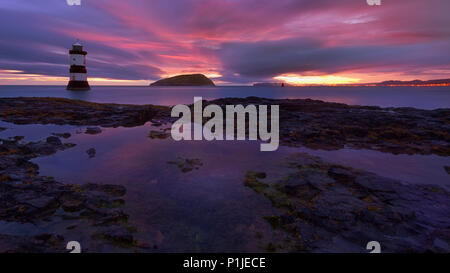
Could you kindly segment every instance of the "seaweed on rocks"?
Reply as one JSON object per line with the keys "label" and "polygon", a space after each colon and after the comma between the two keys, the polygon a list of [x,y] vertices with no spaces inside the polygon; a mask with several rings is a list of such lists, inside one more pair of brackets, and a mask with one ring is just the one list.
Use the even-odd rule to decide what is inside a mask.
{"label": "seaweed on rocks", "polygon": [[255,176],[255,172],[248,172],[244,181],[244,185],[265,196],[278,211],[279,215],[268,215],[264,218],[275,229],[284,231],[285,240],[271,243],[271,250],[283,249],[289,251],[312,252],[365,252],[365,246],[370,241],[379,241],[384,252],[450,252],[450,194],[443,188],[427,185],[409,185],[368,172],[325,162],[318,158],[300,152],[288,158],[286,164],[289,170],[284,177],[273,181],[263,181]]}

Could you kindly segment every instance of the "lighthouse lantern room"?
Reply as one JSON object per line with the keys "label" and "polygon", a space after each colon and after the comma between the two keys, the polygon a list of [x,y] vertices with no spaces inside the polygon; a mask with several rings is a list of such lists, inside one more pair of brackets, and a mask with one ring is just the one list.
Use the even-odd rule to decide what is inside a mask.
{"label": "lighthouse lantern room", "polygon": [[89,84],[87,80],[86,59],[87,52],[83,50],[83,46],[77,41],[69,52],[70,56],[70,79],[66,90],[90,90]]}

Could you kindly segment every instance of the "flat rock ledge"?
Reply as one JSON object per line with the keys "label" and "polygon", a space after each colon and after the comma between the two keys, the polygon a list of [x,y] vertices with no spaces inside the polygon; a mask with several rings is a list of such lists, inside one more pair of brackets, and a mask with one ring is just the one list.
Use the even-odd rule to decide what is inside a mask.
{"label": "flat rock ledge", "polygon": [[[72,184],[64,184],[56,181],[51,177],[39,176],[38,166],[30,161],[30,159],[53,154],[58,151],[67,149],[74,146],[74,144],[64,143],[56,136],[52,136],[39,142],[21,143],[22,137],[17,137],[10,139],[0,139],[0,220],[10,223],[33,224],[33,230],[38,230],[40,226],[55,223],[66,226],[66,231],[74,233],[74,238],[78,238],[79,232],[88,232],[94,241],[98,241],[97,245],[101,248],[105,244],[115,249],[121,249],[126,251],[139,250],[139,245],[145,245],[133,237],[135,229],[127,223],[129,216],[121,208],[125,202],[122,198],[126,193],[125,187],[118,185],[102,185],[90,183],[78,185]],[[0,252],[68,252],[65,245],[71,240],[56,232],[54,233],[44,233],[31,236],[22,236],[18,234],[0,234]],[[98,249],[86,247],[82,252],[94,252]]]}
{"label": "flat rock ledge", "polygon": [[224,109],[225,105],[279,105],[280,113],[280,144],[287,146],[304,146],[312,149],[335,150],[346,148],[375,150],[395,154],[435,154],[441,156],[450,156],[450,109],[423,110],[412,108],[384,108],[373,106],[352,106],[340,103],[333,103],[307,99],[269,99],[253,97],[245,98],[227,98],[210,101],[204,101],[204,105],[213,104],[218,104]]}
{"label": "flat rock ledge", "polygon": [[[313,149],[336,150],[344,148],[367,149],[396,154],[435,154],[441,156],[450,156],[450,109],[423,110],[411,108],[383,108],[372,106],[350,106],[345,104],[306,99],[267,99],[255,97],[246,98],[227,98],[204,102],[205,106],[213,103],[221,106],[242,104],[267,105],[280,105],[280,144],[287,146],[303,146]],[[110,127],[126,126],[130,127],[142,125],[150,121],[157,125],[171,123],[177,119],[170,117],[170,107],[149,105],[135,105],[101,104],[74,100],[55,98],[1,98],[0,103],[0,120],[17,124],[65,124]]]}
{"label": "flat rock ledge", "polygon": [[0,98],[0,119],[4,121],[19,124],[54,124],[61,125],[68,124],[82,126],[80,125],[111,127],[117,127],[121,126],[128,127],[140,126],[151,120],[157,120],[163,123],[170,117],[170,111],[169,107],[148,105],[133,105],[103,104],[60,98]]}
{"label": "flat rock ledge", "polygon": [[429,185],[407,185],[392,179],[381,177],[375,174],[325,162],[318,158],[300,152],[287,158],[286,165],[289,169],[284,177],[270,182],[265,173],[248,172],[243,184],[267,198],[277,210],[278,214],[264,217],[278,233],[278,240],[266,242],[268,251],[281,252],[368,252],[365,248],[369,241],[379,241],[383,252],[450,252],[450,195],[448,191],[440,187]]}

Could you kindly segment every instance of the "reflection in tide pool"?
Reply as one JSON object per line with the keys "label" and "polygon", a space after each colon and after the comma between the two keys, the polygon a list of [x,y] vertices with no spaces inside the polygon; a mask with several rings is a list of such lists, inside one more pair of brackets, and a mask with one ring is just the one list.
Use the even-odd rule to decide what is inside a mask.
{"label": "reflection in tide pool", "polygon": [[[52,156],[37,158],[32,161],[40,165],[40,175],[53,176],[56,180],[66,183],[82,184],[87,182],[124,185],[127,189],[125,209],[130,216],[131,225],[136,226],[138,231],[137,237],[158,245],[157,251],[238,251],[259,251],[263,248],[255,235],[271,236],[271,228],[262,217],[276,213],[268,200],[242,185],[247,170],[262,171],[269,173],[269,180],[284,174],[283,162],[287,155],[300,151],[319,156],[324,160],[363,169],[411,183],[426,183],[446,185],[449,179],[442,166],[450,164],[449,158],[435,156],[407,155],[395,155],[373,151],[344,149],[337,151],[325,151],[283,147],[275,152],[260,152],[259,143],[246,141],[225,141],[221,142],[191,141],[176,142],[170,139],[160,140],[152,139],[148,137],[150,131],[155,128],[149,123],[143,126],[131,128],[104,128],[100,135],[84,135],[84,127],[43,125],[16,125],[1,123],[0,127],[9,128],[0,133],[1,138],[24,135],[26,141],[42,139],[53,133],[71,132],[72,137],[64,141],[78,144],[73,148],[59,152]],[[203,165],[197,170],[182,172],[178,166],[167,162],[179,159],[199,159]],[[95,157],[90,158],[86,151],[92,148],[96,150]]]}

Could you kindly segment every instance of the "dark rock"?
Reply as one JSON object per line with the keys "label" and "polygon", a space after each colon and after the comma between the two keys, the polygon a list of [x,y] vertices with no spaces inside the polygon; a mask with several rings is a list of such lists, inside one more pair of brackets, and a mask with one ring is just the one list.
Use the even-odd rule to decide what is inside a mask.
{"label": "dark rock", "polygon": [[0,119],[9,122],[17,124],[69,124],[79,126],[85,125],[92,126],[103,126],[108,127],[127,126],[125,127],[142,125],[151,120],[162,122],[173,120],[170,116],[170,108],[162,106],[142,105],[128,105],[106,104],[100,104],[83,101],[73,100],[61,98],[0,98]]}
{"label": "dark rock", "polygon": [[[128,215],[119,209],[125,204],[125,200],[116,198],[126,193],[125,187],[118,185],[105,185],[91,184],[77,185],[63,184],[50,177],[39,176],[37,165],[28,161],[32,158],[50,154],[73,145],[61,144],[58,137],[51,137],[44,141],[21,143],[17,141],[1,140],[0,145],[0,150],[3,154],[0,158],[0,220],[7,222],[16,222],[33,225],[33,230],[47,229],[49,225],[63,225],[68,232],[82,223],[89,231],[100,232],[105,229],[115,230],[106,236],[111,239],[110,243],[116,244],[120,247],[138,247],[128,242],[134,242],[129,232],[134,228],[128,224]],[[46,233],[34,237],[24,236],[14,236],[0,235],[0,252],[66,252],[64,239],[57,234]],[[84,228],[77,231],[83,232]]]}
{"label": "dark rock", "polygon": [[40,197],[35,199],[29,200],[26,201],[26,203],[38,209],[43,209],[55,204],[56,200],[56,198],[51,196],[42,196]]}
{"label": "dark rock", "polygon": [[86,134],[97,135],[95,134],[100,134],[102,132],[101,128],[97,127],[87,127],[86,131],[85,132]]}
{"label": "dark rock", "polygon": [[164,131],[158,131],[152,130],[149,135],[150,138],[153,139],[165,139],[169,137],[169,134]]}
{"label": "dark rock", "polygon": [[24,136],[15,136],[14,135],[13,140],[16,142],[20,141],[24,139]]}
{"label": "dark rock", "polygon": [[450,250],[449,244],[446,242],[438,238],[435,238],[433,242],[433,246],[437,249],[444,252],[448,253]]}
{"label": "dark rock", "polygon": [[111,241],[117,244],[121,244],[130,245],[134,243],[134,239],[132,233],[129,231],[125,229],[120,228],[116,226],[112,226],[112,227],[100,233],[96,234],[94,234],[94,237],[100,238],[109,241]]}
{"label": "dark rock", "polygon": [[89,183],[83,185],[79,187],[83,190],[91,191],[95,191],[107,193],[109,195],[116,197],[122,196],[126,194],[126,189],[124,186],[120,185],[104,185]]}
{"label": "dark rock", "polygon": [[355,175],[350,171],[344,168],[338,167],[333,167],[328,170],[328,175],[337,181],[342,183],[346,183],[348,182],[350,183],[354,181],[355,177]]}
{"label": "dark rock", "polygon": [[61,137],[65,139],[67,139],[71,137],[71,134],[69,133],[53,133],[52,135],[59,137]]}
{"label": "dark rock", "polygon": [[186,173],[194,170],[198,170],[203,164],[200,159],[195,159],[197,158],[191,159],[187,159],[179,158],[175,161],[169,161],[166,163],[170,164],[177,165],[180,170],[184,173]]}
{"label": "dark rock", "polygon": [[66,200],[62,205],[63,210],[69,212],[76,212],[82,210],[84,207],[84,202],[81,200]]}
{"label": "dark rock", "polygon": [[[246,98],[226,98],[203,102],[205,107],[209,104],[216,104],[221,106],[241,104],[245,106],[250,104],[279,105],[280,109],[280,144],[288,146],[304,146],[314,149],[336,150],[344,147],[369,149],[396,154],[434,154],[442,156],[450,156],[450,122],[446,117],[450,116],[450,109],[423,110],[411,108],[383,108],[371,106],[351,106],[339,103],[332,103],[308,99],[269,99],[254,97]],[[154,124],[171,122],[176,119],[170,117],[170,108],[161,106],[101,104],[58,98],[1,98],[0,103],[0,119],[18,124],[47,123],[113,127],[142,125],[151,120]],[[98,134],[98,129],[93,131]]]}
{"label": "dark rock", "polygon": [[444,167],[447,173],[450,174],[450,166],[446,166]]}
{"label": "dark rock", "polygon": [[[278,239],[279,247],[287,251],[307,251],[322,252],[335,251],[366,252],[365,245],[374,238],[382,243],[383,252],[447,252],[450,241],[450,232],[446,232],[450,223],[450,192],[436,186],[406,185],[398,181],[378,176],[372,173],[327,163],[306,154],[297,154],[288,158],[287,166],[293,171],[274,181],[259,182],[252,171],[248,173],[243,184],[267,198],[281,215],[264,217],[274,228],[283,230],[287,233]],[[339,238],[339,242],[333,241],[333,238]]]}
{"label": "dark rock", "polygon": [[87,150],[86,153],[88,154],[89,158],[94,158],[96,155],[96,150],[93,148],[91,148]]}
{"label": "dark rock", "polygon": [[255,177],[259,179],[265,179],[266,177],[266,173],[262,172],[259,172],[255,174]]}
{"label": "dark rock", "polygon": [[47,143],[54,145],[62,145],[62,144],[61,140],[58,137],[54,136],[50,136],[52,137],[48,137],[46,140]]}
{"label": "dark rock", "polygon": [[66,242],[64,242],[64,237],[59,235],[49,234],[44,234],[33,236],[18,236],[6,235],[0,234],[0,253],[64,253],[68,252],[65,250]]}

